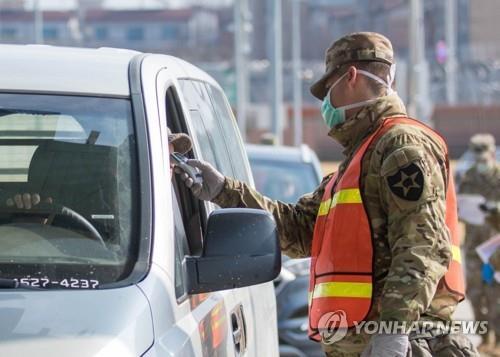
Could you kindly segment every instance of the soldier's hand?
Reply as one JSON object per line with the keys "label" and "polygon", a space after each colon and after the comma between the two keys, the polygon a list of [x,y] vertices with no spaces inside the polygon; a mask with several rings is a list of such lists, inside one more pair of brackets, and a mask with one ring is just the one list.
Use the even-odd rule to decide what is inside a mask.
{"label": "soldier's hand", "polygon": [[187,161],[188,166],[189,165],[200,170],[203,179],[201,183],[195,183],[191,177],[178,166],[175,167],[175,172],[179,174],[186,186],[190,188],[193,193],[193,195],[199,199],[209,201],[215,198],[220,192],[224,186],[225,178],[222,174],[215,169],[212,165],[207,162],[193,159]]}
{"label": "soldier's hand", "polygon": [[[15,207],[19,209],[30,209],[38,205],[41,201],[41,196],[37,193],[24,193],[22,194],[17,194],[12,197],[7,199],[5,203],[9,207]],[[52,198],[48,197],[44,201],[48,203],[52,203]]]}
{"label": "soldier's hand", "polygon": [[361,355],[361,357],[406,357],[408,353],[410,347],[408,335],[404,334],[378,334],[372,336],[368,345],[365,349]]}

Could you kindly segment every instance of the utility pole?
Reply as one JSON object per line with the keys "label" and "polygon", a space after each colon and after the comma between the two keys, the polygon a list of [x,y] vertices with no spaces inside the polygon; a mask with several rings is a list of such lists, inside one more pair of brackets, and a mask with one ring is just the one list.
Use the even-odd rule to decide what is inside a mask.
{"label": "utility pole", "polygon": [[43,14],[42,10],[40,6],[40,0],[34,0],[34,5],[33,9],[34,15],[34,33],[35,43],[38,44],[43,44],[44,42],[43,29]]}
{"label": "utility pole", "polygon": [[301,18],[301,0],[292,0],[292,45],[293,79],[293,93],[294,143],[295,146],[299,146],[302,144],[303,132],[302,123],[303,125],[302,110],[302,79],[301,46],[300,22]]}
{"label": "utility pole", "polygon": [[457,33],[457,4],[456,0],[446,0],[445,5],[445,18],[446,30],[445,34],[446,38],[445,42],[446,42],[447,55],[445,67],[446,71],[446,95],[448,104],[453,105],[456,103],[457,99],[456,77],[457,63],[456,55]]}
{"label": "utility pole", "polygon": [[410,0],[410,5],[409,42],[410,46],[409,81],[409,93],[408,97],[409,101],[408,110],[410,114],[425,122],[428,122],[431,110],[431,101],[428,95],[429,89],[429,76],[427,62],[425,56],[425,28],[423,4],[421,0]]}
{"label": "utility pole", "polygon": [[282,59],[282,11],[281,0],[265,0],[268,8],[268,27],[268,48],[271,65],[271,71],[270,84],[272,103],[272,109],[271,113],[272,117],[272,131],[278,145],[282,144],[283,138],[283,114],[282,110],[283,92],[282,70],[283,66]]}
{"label": "utility pole", "polygon": [[249,19],[249,10],[247,0],[234,0],[234,27],[235,61],[236,91],[236,104],[238,123],[243,141],[246,141],[246,120],[248,96],[248,70],[247,57],[250,51],[248,36],[251,25]]}

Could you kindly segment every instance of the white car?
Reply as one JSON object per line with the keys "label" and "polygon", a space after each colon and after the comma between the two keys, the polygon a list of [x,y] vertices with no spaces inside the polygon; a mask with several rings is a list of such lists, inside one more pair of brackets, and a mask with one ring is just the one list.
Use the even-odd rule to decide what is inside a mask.
{"label": "white car", "polygon": [[193,150],[188,156],[209,161],[226,175],[253,184],[247,157],[228,103],[219,85],[203,71],[178,58],[116,49],[88,49],[2,45],[0,49],[0,308],[0,356],[148,356],[278,356],[278,344],[275,296],[271,280],[278,275],[281,261],[275,223],[271,215],[263,211],[246,209],[218,209],[215,205],[197,200],[177,177],[171,177],[167,131],[188,133],[193,140]]}

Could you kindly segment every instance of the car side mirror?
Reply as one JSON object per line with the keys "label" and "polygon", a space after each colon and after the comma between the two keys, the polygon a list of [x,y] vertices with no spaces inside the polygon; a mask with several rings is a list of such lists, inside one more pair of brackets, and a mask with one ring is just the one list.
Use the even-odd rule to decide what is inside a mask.
{"label": "car side mirror", "polygon": [[281,267],[281,253],[279,244],[276,224],[272,215],[262,210],[236,208],[216,210],[210,215],[202,253],[200,257],[187,256],[183,262],[185,272],[187,292],[193,294],[243,287],[271,281],[279,274]]}

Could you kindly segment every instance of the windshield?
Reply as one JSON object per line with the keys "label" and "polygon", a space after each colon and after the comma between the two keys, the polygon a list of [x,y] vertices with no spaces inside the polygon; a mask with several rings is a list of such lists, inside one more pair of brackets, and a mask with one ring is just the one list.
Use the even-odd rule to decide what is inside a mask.
{"label": "windshield", "polygon": [[297,162],[292,162],[265,160],[251,159],[250,162],[257,190],[266,196],[275,200],[279,200],[286,203],[294,203],[304,194],[314,191],[320,182],[316,175],[312,164]]}
{"label": "windshield", "polygon": [[136,261],[138,244],[134,239],[137,226],[137,183],[136,152],[130,100],[124,99],[46,95],[0,94],[0,278],[18,279],[29,285],[51,288],[95,288],[125,279],[130,273]]}

